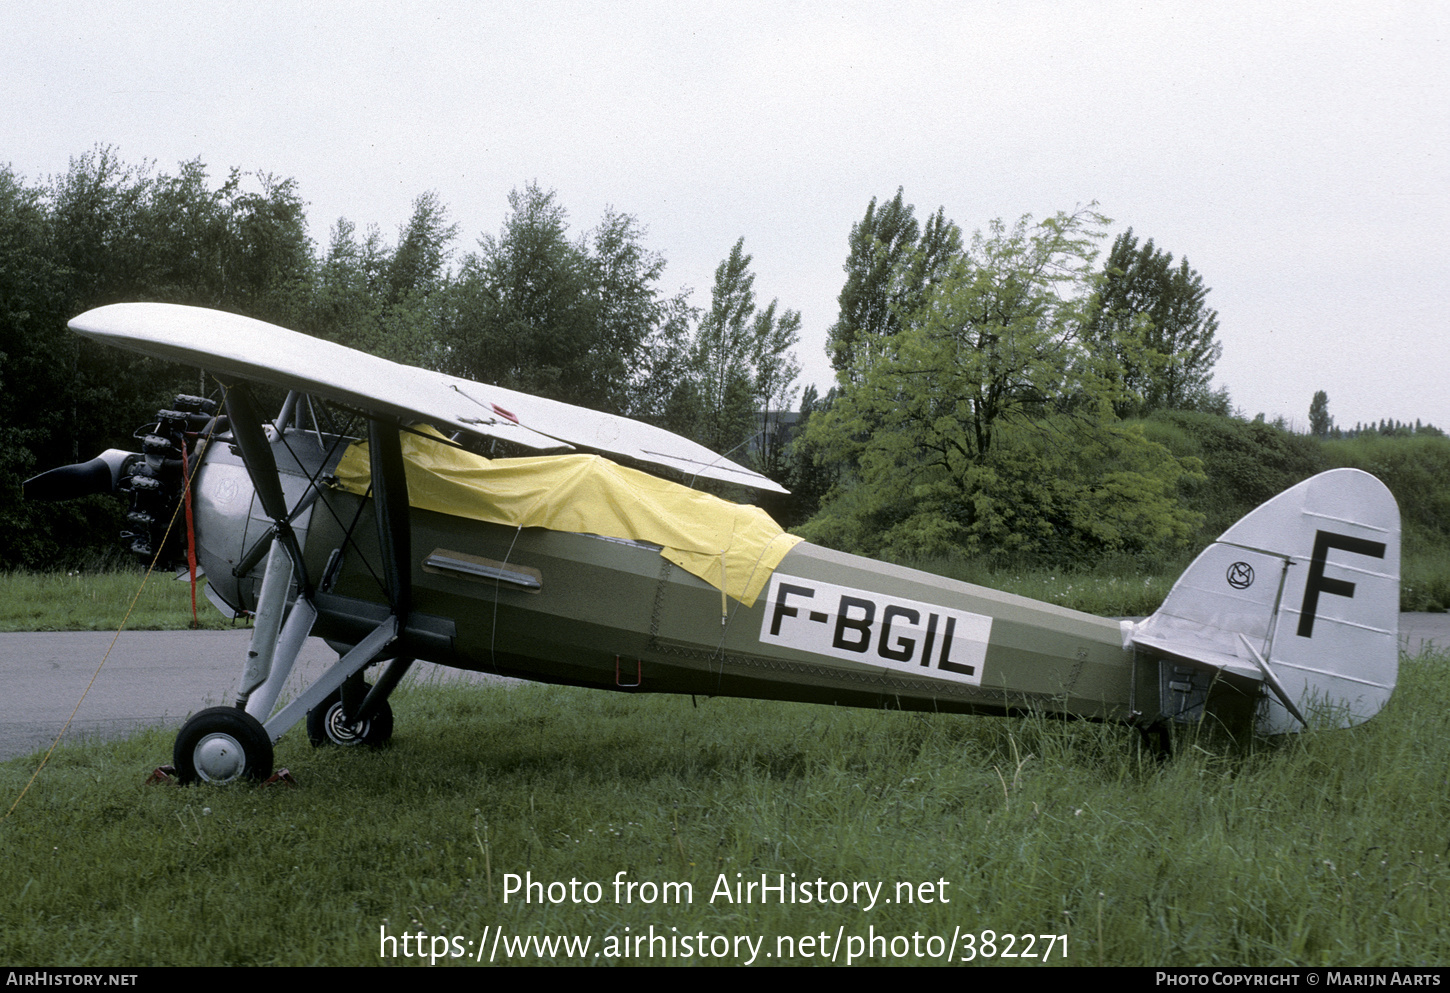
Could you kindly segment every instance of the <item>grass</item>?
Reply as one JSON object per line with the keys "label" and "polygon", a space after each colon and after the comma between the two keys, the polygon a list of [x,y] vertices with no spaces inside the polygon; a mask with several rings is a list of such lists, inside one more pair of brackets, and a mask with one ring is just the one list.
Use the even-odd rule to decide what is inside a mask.
{"label": "grass", "polygon": [[[142,786],[145,773],[170,755],[171,734],[155,730],[112,744],[62,748],[0,832],[0,960],[21,965],[351,965],[379,963],[382,936],[427,934],[426,949],[446,952],[503,935],[589,937],[583,956],[524,954],[517,962],[621,962],[619,940],[642,935],[763,938],[761,961],[781,937],[855,938],[864,963],[933,961],[905,950],[914,934],[925,953],[956,931],[1005,934],[1067,935],[1052,960],[1077,965],[1442,965],[1450,961],[1450,783],[1450,668],[1435,656],[1405,661],[1395,700],[1367,726],[1230,745],[1204,743],[1186,728],[1172,762],[1153,761],[1127,728],[1082,723],[906,714],[739,700],[633,696],[551,687],[418,687],[394,696],[399,732],[385,751],[312,750],[295,730],[278,745],[278,764],[291,767],[300,788],[241,786],[221,790]],[[879,896],[895,898],[899,881],[932,903],[712,903],[717,882],[791,878],[883,885]],[[613,881],[621,871],[626,881],[693,885],[692,902],[617,901]],[[33,769],[33,759],[0,764],[0,793],[7,809]],[[564,898],[505,896],[506,874],[525,875]],[[588,882],[600,883],[597,903],[585,900]]]}
{"label": "grass", "polygon": [[1144,616],[1152,613],[1160,606],[1180,574],[1192,562],[1192,555],[1176,556],[1112,556],[1095,563],[1091,569],[1048,568],[1033,564],[993,563],[956,558],[946,558],[902,563],[908,566],[963,581],[1103,616]]}
{"label": "grass", "polygon": [[1450,609],[1450,552],[1437,543],[1407,541],[1404,546],[1400,595],[1402,611],[1444,612]]}
{"label": "grass", "polygon": [[[153,573],[142,588],[143,572],[126,570],[74,570],[54,573],[0,572],[0,632],[116,630],[125,618],[127,630],[176,630],[192,628],[190,583],[177,582],[171,573]],[[200,582],[197,591],[197,625],[206,630],[232,627],[234,622],[220,614],[204,597]]]}

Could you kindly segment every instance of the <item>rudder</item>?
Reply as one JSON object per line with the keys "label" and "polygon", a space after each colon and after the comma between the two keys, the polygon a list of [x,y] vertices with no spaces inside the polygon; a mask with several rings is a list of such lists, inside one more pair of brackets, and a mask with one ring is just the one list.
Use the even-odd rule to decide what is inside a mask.
{"label": "rudder", "polygon": [[1336,469],[1310,478],[1263,504],[1227,530],[1188,567],[1154,616],[1125,628],[1125,643],[1162,655],[1212,667],[1264,683],[1267,692],[1256,716],[1259,731],[1272,734],[1298,730],[1310,714],[1344,728],[1368,720],[1388,701],[1397,680],[1400,553],[1399,509],[1390,491],[1376,477],[1356,469]]}

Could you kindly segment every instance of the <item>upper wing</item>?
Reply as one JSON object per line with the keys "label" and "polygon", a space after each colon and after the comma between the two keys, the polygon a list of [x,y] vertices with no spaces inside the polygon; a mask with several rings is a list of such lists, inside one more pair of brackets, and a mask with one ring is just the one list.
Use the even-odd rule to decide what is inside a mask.
{"label": "upper wing", "polygon": [[274,384],[372,411],[429,421],[439,427],[505,440],[536,449],[578,447],[666,467],[683,473],[783,493],[784,489],[766,477],[668,431],[634,420],[397,363],[250,318],[209,309],[157,303],[107,305],[79,315],[68,325],[82,335],[158,358],[200,366],[211,371]]}

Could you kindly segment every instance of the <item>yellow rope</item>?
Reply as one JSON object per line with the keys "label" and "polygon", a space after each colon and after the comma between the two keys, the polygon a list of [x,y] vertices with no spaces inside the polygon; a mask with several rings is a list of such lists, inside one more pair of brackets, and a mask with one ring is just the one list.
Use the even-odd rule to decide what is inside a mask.
{"label": "yellow rope", "polygon": [[[151,575],[154,570],[183,506],[185,494],[179,501],[165,533],[113,638],[75,707],[25,786],[0,821],[7,820],[36,780],[70,725],[112,651]],[[197,447],[197,458],[185,460],[184,486],[189,488],[200,457],[210,439],[209,434]]]}

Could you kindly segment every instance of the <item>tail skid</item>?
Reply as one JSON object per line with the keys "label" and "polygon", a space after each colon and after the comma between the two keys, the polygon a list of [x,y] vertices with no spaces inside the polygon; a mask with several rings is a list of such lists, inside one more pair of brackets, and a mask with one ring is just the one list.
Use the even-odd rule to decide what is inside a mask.
{"label": "tail skid", "polygon": [[[1255,720],[1261,733],[1275,734],[1301,730],[1316,713],[1344,728],[1369,720],[1388,701],[1397,680],[1400,553],[1400,523],[1397,503],[1382,482],[1361,470],[1339,468],[1308,479],[1265,503],[1235,524],[1188,567],[1155,615],[1135,624],[1124,622],[1124,644],[1176,661],[1258,682],[1266,689]],[[1196,680],[1179,664],[1181,679],[1162,678],[1162,713],[1180,720],[1197,719],[1212,680]]]}

